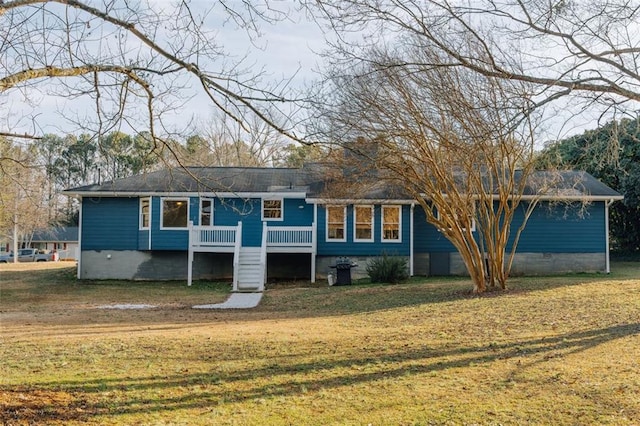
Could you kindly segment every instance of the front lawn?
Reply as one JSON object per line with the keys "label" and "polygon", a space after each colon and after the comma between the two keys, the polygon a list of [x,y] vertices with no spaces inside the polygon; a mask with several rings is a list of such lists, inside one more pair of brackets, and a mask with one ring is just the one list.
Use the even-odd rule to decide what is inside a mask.
{"label": "front lawn", "polygon": [[[469,279],[414,279],[402,285],[359,285],[340,287],[282,284],[269,287],[259,308],[246,311],[193,310],[190,305],[220,302],[228,293],[228,284],[195,283],[190,289],[184,283],[128,282],[77,283],[71,268],[40,271],[11,271],[0,267],[0,424],[360,425],[467,424],[604,424],[627,425],[640,424],[640,266],[636,263],[616,263],[611,275],[588,274],[559,277],[514,278],[508,291],[473,297]],[[102,304],[143,303],[157,307],[143,310],[101,309]]]}

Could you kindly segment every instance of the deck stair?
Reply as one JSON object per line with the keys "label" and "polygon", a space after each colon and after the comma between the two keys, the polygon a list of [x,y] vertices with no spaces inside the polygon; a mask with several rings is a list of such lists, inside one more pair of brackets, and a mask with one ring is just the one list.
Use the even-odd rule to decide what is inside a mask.
{"label": "deck stair", "polygon": [[264,287],[264,281],[265,267],[262,261],[261,247],[241,247],[238,254],[238,258],[234,265],[234,290],[239,292],[246,291],[262,291]]}

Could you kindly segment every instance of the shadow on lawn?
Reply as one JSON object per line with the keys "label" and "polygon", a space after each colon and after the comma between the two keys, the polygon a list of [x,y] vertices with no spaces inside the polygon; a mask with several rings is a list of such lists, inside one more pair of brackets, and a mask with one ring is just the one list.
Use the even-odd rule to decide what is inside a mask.
{"label": "shadow on lawn", "polygon": [[[296,363],[289,357],[269,357],[271,363],[262,367],[231,371],[214,371],[206,373],[191,373],[133,378],[80,380],[41,383],[30,387],[0,387],[0,421],[22,423],[62,421],[88,421],[99,415],[113,416],[154,412],[169,416],[173,410],[205,409],[230,403],[240,403],[275,397],[294,397],[300,393],[318,391],[458,368],[515,358],[520,358],[518,371],[553,358],[578,353],[601,344],[640,333],[640,322],[593,330],[562,334],[549,338],[525,340],[501,344],[490,344],[480,347],[436,348],[398,348],[378,355],[358,350],[357,355],[336,359],[325,359],[315,362]],[[49,398],[48,405],[28,404],[24,395],[44,395],[65,394],[72,398],[56,404],[55,398]],[[116,402],[108,398],[116,393],[120,396]],[[178,396],[156,397],[163,394]]]}

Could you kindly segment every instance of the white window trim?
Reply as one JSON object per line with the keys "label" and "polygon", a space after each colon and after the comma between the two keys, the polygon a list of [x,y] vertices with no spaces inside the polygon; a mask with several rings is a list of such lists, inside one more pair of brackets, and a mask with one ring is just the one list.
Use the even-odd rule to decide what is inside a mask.
{"label": "white window trim", "polygon": [[[471,232],[475,232],[476,230],[476,223],[475,218],[472,218],[472,223]],[[437,219],[440,220],[441,220],[441,217],[440,210],[437,210]],[[463,231],[467,230],[465,229],[467,228],[462,228]]]}
{"label": "white window trim", "polygon": [[[346,206],[334,205],[327,205],[325,209],[325,242],[346,242],[347,230],[347,210]],[[344,231],[343,233],[344,237],[340,239],[334,238],[329,238],[329,208],[343,208],[343,227]]]}
{"label": "white window trim", "polygon": [[[149,230],[151,225],[151,208],[152,210],[151,203],[151,197],[140,197],[139,200],[139,230]],[[142,211],[143,204],[143,200],[147,200],[148,202],[148,224],[147,226],[143,226],[143,209]]]}
{"label": "white window trim", "polygon": [[[190,199],[183,197],[163,197],[160,201],[160,230],[184,230],[188,229],[188,225],[190,216]],[[187,203],[187,225],[184,227],[164,227],[164,201],[183,201]]]}
{"label": "white window trim", "polygon": [[[353,205],[353,242],[373,242],[374,240],[375,219],[374,214],[374,205]],[[371,237],[365,239],[361,238],[357,238],[357,216],[356,212],[357,208],[369,208],[371,215]]]}
{"label": "white window trim", "polygon": [[[402,242],[403,214],[403,210],[401,205],[383,205],[381,209],[381,242],[386,243],[400,243]],[[385,229],[384,210],[387,209],[391,209],[391,208],[399,210],[398,221],[398,239],[389,239],[385,238]]]}
{"label": "white window trim", "polygon": [[[200,226],[213,227],[214,225],[214,209],[215,203],[213,198],[208,198],[204,197],[206,198],[200,198],[199,203],[199,210],[198,223]],[[210,201],[211,205],[210,220],[210,224],[208,225],[203,225],[202,223],[203,201]]]}
{"label": "white window trim", "polygon": [[[264,221],[284,221],[284,199],[282,198],[262,198],[261,201],[261,220]],[[281,214],[279,218],[275,218],[265,217],[264,214],[264,205],[265,201],[280,201],[281,210]]]}

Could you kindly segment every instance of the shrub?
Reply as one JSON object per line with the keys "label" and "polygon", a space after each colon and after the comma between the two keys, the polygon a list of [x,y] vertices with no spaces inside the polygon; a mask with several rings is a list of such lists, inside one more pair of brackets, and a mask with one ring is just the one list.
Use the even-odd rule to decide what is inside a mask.
{"label": "shrub", "polygon": [[382,256],[374,259],[369,262],[366,269],[372,283],[390,283],[394,284],[402,282],[408,279],[409,277],[406,258],[395,256],[390,256],[383,252]]}

